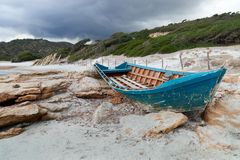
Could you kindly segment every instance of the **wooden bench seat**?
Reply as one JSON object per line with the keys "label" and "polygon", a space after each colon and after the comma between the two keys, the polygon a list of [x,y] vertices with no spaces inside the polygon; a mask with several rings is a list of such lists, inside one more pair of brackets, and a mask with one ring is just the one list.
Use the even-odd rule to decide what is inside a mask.
{"label": "wooden bench seat", "polygon": [[115,79],[125,84],[131,88],[134,89],[140,89],[140,87],[129,82],[124,79],[125,78],[119,77],[114,77]]}
{"label": "wooden bench seat", "polygon": [[129,88],[130,87],[126,86],[118,81],[113,77],[110,77],[111,80],[115,83],[121,87],[125,87]]}
{"label": "wooden bench seat", "polygon": [[126,80],[127,81],[128,81],[133,84],[134,84],[139,87],[142,88],[147,89],[145,88],[149,88],[137,82],[130,79],[125,75],[123,75],[122,78]]}

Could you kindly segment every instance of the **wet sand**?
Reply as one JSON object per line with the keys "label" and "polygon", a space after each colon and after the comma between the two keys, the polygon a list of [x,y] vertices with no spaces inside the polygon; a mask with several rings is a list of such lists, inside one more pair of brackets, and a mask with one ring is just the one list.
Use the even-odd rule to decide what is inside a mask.
{"label": "wet sand", "polygon": [[16,66],[0,66],[0,71],[3,70],[7,70],[16,68]]}

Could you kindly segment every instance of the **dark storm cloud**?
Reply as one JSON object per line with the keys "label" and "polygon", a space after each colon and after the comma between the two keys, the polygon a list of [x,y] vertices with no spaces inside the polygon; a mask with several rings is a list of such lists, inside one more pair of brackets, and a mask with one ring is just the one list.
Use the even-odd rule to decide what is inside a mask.
{"label": "dark storm cloud", "polygon": [[152,21],[162,22],[178,20],[194,10],[201,1],[189,0],[117,0],[43,0],[1,0],[0,5],[0,9],[1,13],[0,18],[0,27],[11,28],[29,33],[36,37],[71,38],[80,37],[103,38],[115,32],[120,31],[128,32],[144,28],[144,23],[148,22],[150,25]]}

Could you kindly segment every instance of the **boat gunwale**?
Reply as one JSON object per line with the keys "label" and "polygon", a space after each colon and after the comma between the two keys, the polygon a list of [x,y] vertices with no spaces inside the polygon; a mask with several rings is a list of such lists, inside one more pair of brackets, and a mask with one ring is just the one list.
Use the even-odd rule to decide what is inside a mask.
{"label": "boat gunwale", "polygon": [[[208,80],[211,79],[216,78],[218,79],[221,74],[217,74],[217,72],[225,72],[222,70],[226,70],[224,67],[214,70],[202,72],[193,73],[189,72],[184,72],[172,71],[170,72],[179,73],[191,73],[184,76],[174,79],[172,79],[163,83],[160,85],[152,88],[136,89],[129,89],[126,87],[119,86],[119,85],[114,82],[105,74],[103,70],[102,70],[96,65],[99,63],[95,63],[94,66],[97,67],[97,71],[106,82],[110,87],[117,91],[126,92],[130,93],[131,94],[149,94],[149,92],[153,93],[161,91],[165,91],[173,89],[176,89],[183,86],[188,85],[195,83],[199,83],[202,81]],[[129,63],[126,65],[139,67],[146,69],[155,69],[155,71],[171,71],[169,70],[165,70],[156,68],[148,67],[143,66]],[[102,73],[99,73],[100,71],[103,72],[104,76],[103,78]],[[216,76],[213,76],[213,74],[215,75],[216,73]],[[212,75],[210,78],[209,75]],[[201,79],[199,78],[202,77]],[[107,76],[107,80],[106,78]]]}
{"label": "boat gunwale", "polygon": [[[164,92],[170,90],[172,90],[187,86],[200,83],[200,82],[207,81],[212,79],[216,79],[216,80],[220,77],[218,76],[213,76],[208,78],[202,79],[200,81],[199,77],[193,77],[195,78],[191,80],[197,80],[199,81],[194,81],[194,82],[190,80],[186,80],[178,83],[172,84],[168,84],[166,83],[171,82],[169,81],[168,81],[164,83],[159,86],[152,88],[147,89],[135,90],[133,89],[129,90],[123,89],[125,90],[118,88],[113,88],[117,91],[126,93],[131,94],[154,94],[160,92]],[[183,82],[192,82],[190,83],[184,84],[186,83]],[[163,84],[167,84],[166,86],[163,86]],[[207,77],[207,75],[203,75],[206,77]],[[174,79],[172,80],[171,81],[176,80]],[[183,78],[182,76],[181,78]]]}
{"label": "boat gunwale", "polygon": [[131,63],[127,63],[127,65],[132,66],[134,66],[142,69],[146,69],[159,72],[165,72],[163,73],[170,72],[173,74],[176,74],[186,76],[186,75],[195,74],[194,72],[188,72],[176,71],[164,69],[151,67],[145,66],[140,65]]}

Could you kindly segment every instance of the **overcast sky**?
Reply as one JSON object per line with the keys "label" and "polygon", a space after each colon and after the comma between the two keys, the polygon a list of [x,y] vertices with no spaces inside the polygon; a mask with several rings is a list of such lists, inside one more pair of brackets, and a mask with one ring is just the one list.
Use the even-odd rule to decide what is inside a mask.
{"label": "overcast sky", "polygon": [[126,32],[136,31],[146,28],[152,28],[174,22],[178,22],[184,19],[193,19],[210,16],[216,13],[231,12],[240,11],[240,0],[0,0],[0,41],[9,41],[18,38],[43,38],[55,41],[66,41],[75,42],[83,38],[101,39],[107,37],[113,33],[121,31]]}

